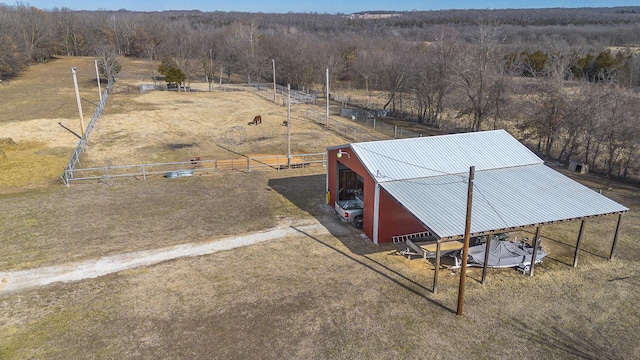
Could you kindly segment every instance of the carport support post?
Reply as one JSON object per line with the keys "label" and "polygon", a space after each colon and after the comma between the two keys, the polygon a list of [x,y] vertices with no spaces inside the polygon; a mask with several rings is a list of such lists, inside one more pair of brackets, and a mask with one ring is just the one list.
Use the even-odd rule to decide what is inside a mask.
{"label": "carport support post", "polygon": [[620,213],[618,218],[616,228],[612,246],[609,258],[610,261],[613,257],[614,253],[618,238],[621,221],[622,217],[622,213]]}
{"label": "carport support post", "polygon": [[573,267],[576,268],[578,263],[579,250],[582,238],[585,222],[586,221],[582,219],[580,227],[577,241],[574,256]]}
{"label": "carport support post", "polygon": [[487,239],[485,243],[485,253],[483,266],[482,279],[481,284],[485,286],[486,280],[487,266],[489,258],[489,252],[491,243],[492,235],[493,237],[493,232],[488,232],[490,233],[486,235]]}
{"label": "carport support post", "polygon": [[438,280],[440,265],[441,246],[440,239],[438,239],[436,245],[436,253],[434,277],[433,288],[433,293],[436,294],[437,292]]}
{"label": "carport support post", "polygon": [[533,251],[531,263],[530,268],[530,277],[533,277],[534,273],[534,269],[537,253],[538,248],[539,238],[540,227],[536,227],[536,231],[532,243],[533,247]]}
{"label": "carport support post", "polygon": [[469,245],[470,229],[471,223],[472,205],[473,185],[475,170],[475,166],[471,166],[469,171],[467,203],[466,214],[464,238],[464,242],[462,256],[462,263],[460,277],[460,281],[458,298],[457,313],[458,317],[462,315],[463,309],[464,289],[465,285],[467,261]]}

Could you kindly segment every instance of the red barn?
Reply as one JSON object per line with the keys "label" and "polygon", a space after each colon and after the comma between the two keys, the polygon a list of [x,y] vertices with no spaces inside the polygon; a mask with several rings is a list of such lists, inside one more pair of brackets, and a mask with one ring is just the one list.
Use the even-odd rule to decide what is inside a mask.
{"label": "red barn", "polygon": [[363,231],[375,244],[391,242],[395,238],[427,234],[436,238],[438,242],[461,239],[464,234],[469,167],[475,166],[474,197],[471,225],[471,237],[496,232],[508,232],[518,229],[570,220],[583,220],[594,216],[625,213],[627,208],[547,167],[542,160],[504,130],[491,131],[348,144],[327,148],[327,177],[326,181],[329,205],[334,206],[336,200],[345,200],[357,192],[364,194]]}

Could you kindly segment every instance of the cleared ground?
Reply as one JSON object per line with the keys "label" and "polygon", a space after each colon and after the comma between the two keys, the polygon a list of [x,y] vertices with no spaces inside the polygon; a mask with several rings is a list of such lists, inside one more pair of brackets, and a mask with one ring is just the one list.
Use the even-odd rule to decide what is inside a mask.
{"label": "cleared ground", "polygon": [[[225,173],[176,179],[122,180],[111,183],[85,183],[66,187],[56,184],[29,190],[28,184],[0,196],[1,249],[0,272],[40,267],[186,243],[199,243],[271,228],[278,224],[296,224],[319,221],[331,234],[319,235],[304,233],[247,247],[199,257],[179,259],[79,282],[60,284],[0,296],[0,359],[44,358],[51,359],[86,358],[366,358],[377,359],[400,358],[559,358],[634,359],[640,351],[636,337],[640,322],[640,252],[636,236],[640,231],[640,190],[587,175],[576,178],[631,208],[624,218],[616,258],[607,261],[616,218],[588,220],[578,269],[570,267],[579,223],[543,227],[543,245],[550,253],[532,279],[510,269],[490,270],[487,286],[479,285],[480,269],[469,271],[463,318],[455,316],[459,275],[446,271],[441,272],[438,295],[430,292],[434,267],[420,260],[407,260],[392,246],[374,246],[353,227],[337,222],[332,210],[323,205],[325,175],[322,169],[298,169],[276,172]],[[144,100],[146,104],[154,103],[141,94],[116,96],[104,119],[115,120]],[[206,138],[181,127],[185,135],[176,142],[205,144]],[[96,130],[95,149],[108,141],[108,121]],[[122,144],[113,139],[113,159],[130,157]],[[164,125],[158,112],[146,123]],[[248,98],[265,109],[270,105],[267,100]],[[144,132],[131,129],[125,133],[134,138]],[[198,155],[207,156],[207,145],[197,149]],[[154,141],[168,129],[142,141]],[[131,158],[154,155],[141,151]],[[336,135],[325,135],[318,128],[316,138]],[[177,156],[188,157],[196,152],[188,151]],[[205,100],[215,94],[197,94]],[[247,108],[253,105],[240,103],[236,108]],[[96,154],[95,163],[107,161]],[[254,151],[234,148],[239,154]]]}

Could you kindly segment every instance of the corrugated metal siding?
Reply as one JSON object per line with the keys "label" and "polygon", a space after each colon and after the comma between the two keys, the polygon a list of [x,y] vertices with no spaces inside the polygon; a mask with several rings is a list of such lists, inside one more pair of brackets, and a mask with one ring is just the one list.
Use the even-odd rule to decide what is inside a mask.
{"label": "corrugated metal siding", "polygon": [[380,191],[380,209],[379,226],[378,243],[388,243],[393,241],[393,236],[402,235],[409,233],[413,233],[422,232],[426,230],[416,217],[401,206],[396,200],[392,198],[384,191]]}
{"label": "corrugated metal siding", "polygon": [[446,135],[440,136],[359,143],[351,144],[351,148],[357,155],[364,165],[379,182],[403,179],[408,179],[468,172],[469,166],[476,166],[477,171],[483,170],[543,163],[543,161],[504,130],[491,131]]}
{"label": "corrugated metal siding", "polygon": [[[542,164],[480,171],[476,170],[474,182],[473,207],[471,225],[471,233],[478,233],[492,230],[533,225],[538,224],[627,211],[625,207],[553,170]],[[467,191],[467,174],[463,175],[448,175],[412,180],[386,182],[381,184],[382,188],[434,231],[441,238],[459,236],[464,233]]]}

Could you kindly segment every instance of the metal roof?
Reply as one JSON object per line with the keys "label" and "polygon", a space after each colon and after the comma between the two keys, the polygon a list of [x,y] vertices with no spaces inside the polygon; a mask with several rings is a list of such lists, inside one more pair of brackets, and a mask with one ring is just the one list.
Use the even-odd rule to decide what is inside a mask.
{"label": "metal roof", "polygon": [[[479,171],[475,171],[471,223],[471,234],[478,234],[490,231],[508,231],[512,229],[627,211],[627,208],[588,188],[542,164]],[[437,176],[411,180],[384,182],[380,186],[415,216],[439,238],[456,238],[464,235],[468,181],[468,175],[457,175]]]}
{"label": "metal roof", "polygon": [[352,150],[375,179],[379,182],[435,176],[446,174],[467,173],[470,166],[475,166],[477,172],[482,170],[544,163],[542,160],[504,130],[489,131],[436,136],[358,143],[349,144]]}
{"label": "metal roof", "polygon": [[471,234],[479,234],[491,231],[508,231],[513,229],[628,211],[625,207],[582,185],[544,165],[542,160],[504,130],[489,131],[350,144],[334,148],[343,148],[348,146],[382,188],[416,217],[440,239],[461,237],[464,233],[469,168],[475,165],[475,173],[471,228]]}

